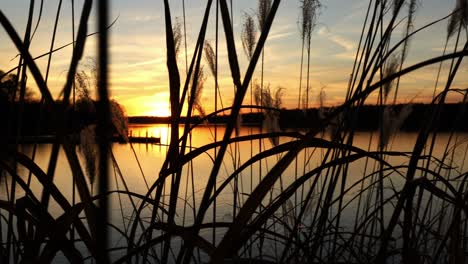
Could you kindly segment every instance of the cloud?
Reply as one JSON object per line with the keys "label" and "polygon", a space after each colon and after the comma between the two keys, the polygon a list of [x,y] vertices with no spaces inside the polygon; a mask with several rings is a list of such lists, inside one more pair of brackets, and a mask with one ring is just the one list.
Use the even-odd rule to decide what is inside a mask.
{"label": "cloud", "polygon": [[163,58],[159,58],[157,59],[150,60],[138,62],[136,63],[128,64],[127,67],[135,67],[147,65],[158,65],[165,62]]}
{"label": "cloud", "polygon": [[449,51],[453,51],[455,48],[456,47],[452,44],[453,45],[447,45],[447,47],[446,48],[442,47],[435,47],[431,48],[431,51],[439,53],[441,53]]}
{"label": "cloud", "polygon": [[356,0],[352,2],[352,5],[350,9],[351,10],[348,14],[343,17],[342,22],[354,22],[355,19],[362,19],[363,14],[363,10],[366,10],[368,5],[369,5],[369,1],[365,0],[360,0],[356,1]]}
{"label": "cloud", "polygon": [[145,22],[156,21],[161,19],[161,16],[157,15],[158,16],[152,15],[141,16],[137,15],[129,19],[129,20],[137,22]]}
{"label": "cloud", "polygon": [[268,40],[273,40],[282,39],[290,36],[296,33],[289,31],[291,32],[276,33],[269,35]]}
{"label": "cloud", "polygon": [[345,59],[354,59],[355,53],[355,46],[354,42],[338,34],[330,32],[326,27],[321,27],[318,31],[318,35],[324,37],[335,44],[339,46],[339,49],[335,52],[334,56],[338,58]]}
{"label": "cloud", "polygon": [[[269,37],[268,35],[268,40],[280,40],[288,37],[292,35],[296,35],[298,34],[297,30],[293,29],[294,28],[290,25],[286,25],[286,26],[277,27],[274,31],[270,32]],[[260,31],[259,34],[260,36]]]}

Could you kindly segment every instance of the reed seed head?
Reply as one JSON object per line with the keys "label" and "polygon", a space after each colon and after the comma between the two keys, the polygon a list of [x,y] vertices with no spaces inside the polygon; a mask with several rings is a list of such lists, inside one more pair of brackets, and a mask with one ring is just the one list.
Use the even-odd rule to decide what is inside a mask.
{"label": "reed seed head", "polygon": [[468,1],[466,0],[457,0],[453,15],[450,18],[448,23],[447,32],[447,40],[450,39],[459,28],[467,28],[468,20]]}
{"label": "reed seed head", "polygon": [[316,25],[316,21],[321,4],[319,0],[301,0],[301,8],[300,6],[301,11],[300,15],[299,24],[301,35],[302,41],[304,41],[311,38],[311,35]]}
{"label": "reed seed head", "polygon": [[199,72],[198,72],[196,88],[193,95],[193,108],[198,111],[203,118],[206,114],[203,106],[201,101],[202,93],[204,86],[204,85],[206,78],[204,74],[204,67],[200,66]]}
{"label": "reed seed head", "polygon": [[[393,7],[393,14],[394,16],[398,15],[399,12],[405,1],[406,0],[394,0],[393,3],[391,3]],[[385,0],[383,3],[385,4]]]}
{"label": "reed seed head", "polygon": [[91,184],[93,184],[95,179],[96,173],[96,169],[98,149],[96,141],[96,125],[93,124],[85,127],[81,130],[80,135],[80,142],[79,149],[85,162],[85,168],[88,175],[88,178]]}
{"label": "reed seed head", "polygon": [[259,0],[258,5],[257,15],[258,21],[259,30],[262,31],[266,22],[266,19],[269,13],[271,8],[272,0]]}
{"label": "reed seed head", "polygon": [[319,103],[319,109],[318,113],[320,118],[322,119],[325,118],[325,111],[326,93],[324,87],[322,87],[319,93],[318,99]]}
{"label": "reed seed head", "polygon": [[216,76],[217,70],[216,59],[216,55],[211,45],[208,41],[205,41],[204,47],[204,51],[206,62],[207,60],[208,65],[213,76]]}
{"label": "reed seed head", "polygon": [[176,56],[176,57],[179,55],[182,41],[183,34],[182,33],[182,26],[180,21],[177,17],[176,19],[172,29],[173,31],[174,45]]}
{"label": "reed seed head", "polygon": [[400,129],[405,121],[411,113],[413,108],[412,104],[406,104],[398,111],[392,106],[387,106],[384,108],[383,117],[382,123],[383,127],[381,136],[379,140],[379,146],[382,150],[387,146],[392,136],[396,134]]}
{"label": "reed seed head", "polygon": [[[253,86],[255,87],[254,96],[256,104],[263,107],[280,109],[282,104],[283,88],[280,87],[276,89],[273,96],[269,84],[262,89],[257,83]],[[280,131],[279,120],[280,116],[279,111],[271,109],[263,109],[264,119],[262,123],[263,128],[270,133],[278,132]],[[279,143],[279,137],[270,137],[271,145],[277,146]]]}
{"label": "reed seed head", "polygon": [[241,36],[244,51],[249,60],[252,58],[254,50],[256,43],[257,33],[254,19],[252,15],[246,13],[245,15]]}
{"label": "reed seed head", "polygon": [[[396,56],[392,56],[389,60],[386,66],[384,73],[384,78],[388,77],[396,73],[398,69],[399,65],[398,59]],[[393,80],[389,82],[386,82],[383,86],[384,97],[385,99],[386,100],[392,88],[393,84]]]}
{"label": "reed seed head", "polygon": [[114,100],[110,100],[110,107],[111,119],[112,123],[115,128],[117,133],[127,142],[128,142],[128,120],[126,116],[124,108],[118,103]]}

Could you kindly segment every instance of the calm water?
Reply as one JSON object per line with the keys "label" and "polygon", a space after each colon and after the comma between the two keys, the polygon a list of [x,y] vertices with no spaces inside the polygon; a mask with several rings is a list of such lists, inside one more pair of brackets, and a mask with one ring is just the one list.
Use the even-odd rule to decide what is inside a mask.
{"label": "calm water", "polygon": [[[148,188],[157,178],[166,155],[169,131],[167,125],[134,125],[129,128],[133,136],[151,136],[160,137],[162,144],[158,145],[133,144],[134,152],[129,144],[113,144],[112,149],[119,168],[130,191],[141,194],[146,194]],[[185,166],[181,183],[177,215],[177,223],[182,224],[191,224],[193,219],[192,207],[197,208],[210,173],[216,151],[211,150],[197,157],[190,166]],[[321,164],[326,150],[322,149],[310,149],[300,153],[296,162],[292,163],[275,186],[267,200],[278,194],[299,176]],[[273,147],[269,140],[264,140],[261,145],[259,140],[234,144],[229,148],[217,179],[218,187],[234,170],[235,164],[242,164],[258,152],[260,148],[267,149]],[[258,182],[282,155],[276,155],[253,165],[242,172],[236,181],[240,194],[238,202],[242,203]],[[456,134],[449,145],[450,155],[446,157],[447,161],[454,161],[450,164],[459,171],[465,171],[467,167],[464,160],[467,147],[468,134]],[[63,149],[61,150],[58,161],[55,176],[55,183],[67,198],[72,202],[73,192],[71,181],[72,177]],[[216,221],[232,221],[234,197],[233,191],[234,181],[223,192],[216,202]],[[193,131],[191,139],[191,147],[196,148],[222,138],[224,131],[224,127],[202,126]],[[117,226],[121,227],[125,224],[132,210],[131,203],[125,197],[114,195],[112,199],[112,216]],[[417,137],[417,133],[399,133],[389,145],[390,149],[403,152],[411,152]],[[376,150],[378,139],[376,133],[360,132],[354,137],[354,146],[364,149]],[[366,159],[361,159],[350,164],[346,186],[348,187],[363,177],[365,170]],[[38,145],[35,162],[46,171],[50,156],[51,144]],[[433,156],[443,159],[450,134],[438,134]],[[123,184],[117,173],[117,167],[112,166],[110,175],[111,189],[123,189]],[[409,158],[399,157],[390,157],[386,160],[393,165],[407,164]],[[239,135],[246,135],[259,132],[259,128],[253,127],[242,127]],[[391,175],[392,184],[397,187],[403,182],[401,175]],[[55,217],[63,213],[53,201],[50,210]],[[40,197],[41,187],[33,178],[32,183],[34,192]],[[371,161],[367,163],[367,174],[376,167],[375,162]],[[23,145],[20,150],[30,154],[33,146]],[[214,217],[210,209],[205,218],[205,222],[211,222]],[[351,204],[344,212],[353,215],[356,208]],[[29,177],[26,170],[20,167],[20,174],[25,180]],[[344,225],[351,225],[353,217],[344,218]],[[9,182],[10,177],[2,177],[2,186]],[[300,195],[291,197],[293,203],[300,200]],[[0,199],[7,199],[6,192],[1,191]],[[202,232],[203,237],[210,237],[210,232]],[[287,138],[280,138],[280,143],[292,140]],[[17,191],[17,197],[21,197],[24,193]],[[218,241],[223,236],[221,232],[217,236]],[[347,194],[351,197],[355,192],[351,191]],[[168,198],[164,196],[164,202],[168,202]],[[125,218],[122,223],[122,210]],[[114,240],[117,245],[120,240]],[[82,164],[83,160],[80,154]]]}

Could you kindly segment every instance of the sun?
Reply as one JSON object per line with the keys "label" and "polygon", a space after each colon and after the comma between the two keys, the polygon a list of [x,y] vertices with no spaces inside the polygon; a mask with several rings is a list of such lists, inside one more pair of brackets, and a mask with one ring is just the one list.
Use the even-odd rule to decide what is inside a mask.
{"label": "sun", "polygon": [[165,98],[155,97],[154,95],[149,97],[143,97],[135,98],[131,100],[126,100],[122,102],[126,107],[127,112],[129,116],[149,116],[166,117],[171,116],[170,108],[168,100],[165,100]]}
{"label": "sun", "polygon": [[171,116],[170,108],[169,104],[170,103],[165,100],[145,100],[139,104],[140,112],[147,116],[151,116],[166,117]]}
{"label": "sun", "polygon": [[167,117],[171,115],[168,105],[165,106],[167,107],[157,107],[154,109],[147,112],[147,115],[150,116]]}
{"label": "sun", "polygon": [[145,100],[141,101],[139,105],[143,108],[141,112],[144,112],[147,116],[151,116],[166,117],[171,116],[170,107],[168,97],[169,99],[169,94],[167,93],[159,93],[155,95],[150,97]]}

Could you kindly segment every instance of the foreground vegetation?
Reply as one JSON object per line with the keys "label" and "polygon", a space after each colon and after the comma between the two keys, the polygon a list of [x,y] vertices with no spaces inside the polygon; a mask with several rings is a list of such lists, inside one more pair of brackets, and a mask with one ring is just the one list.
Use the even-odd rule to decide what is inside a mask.
{"label": "foreground vegetation", "polygon": [[[468,211],[467,172],[464,163],[467,149],[455,129],[464,115],[467,90],[452,85],[467,52],[468,1],[457,0],[454,11],[421,28],[412,29],[416,1],[393,0],[370,1],[344,102],[338,107],[321,112],[317,126],[303,133],[280,131],[277,125],[281,94],[270,91],[263,82],[257,87],[250,85],[258,63],[263,68],[262,52],[281,0],[260,0],[257,17],[247,17],[242,39],[249,64],[246,72],[241,75],[228,2],[208,0],[193,56],[188,66],[186,80],[181,80],[177,59],[182,37],[180,27],[174,26],[168,0],[164,0],[167,58],[171,112],[171,126],[166,158],[155,181],[149,182],[146,194],[133,192],[115,159],[109,140],[111,131],[116,130],[124,136],[126,127],[122,114],[109,99],[107,86],[108,26],[108,1],[97,1],[99,37],[96,125],[83,127],[81,133],[89,140],[78,148],[67,139],[65,128],[68,118],[66,111],[59,111],[47,85],[48,71],[41,73],[29,51],[34,7],[30,8],[26,34],[23,41],[0,9],[0,23],[20,53],[17,75],[20,95],[7,97],[24,104],[27,71],[39,89],[46,108],[54,109],[57,139],[51,148],[48,168],[40,168],[33,157],[21,152],[17,143],[1,142],[0,158],[6,198],[0,201],[1,262],[52,262],[59,252],[72,264],[87,261],[126,263],[250,262],[255,261],[289,263],[352,262],[439,262],[462,263],[466,262]],[[399,90],[405,89],[399,79],[415,70],[444,63],[450,63],[448,76],[438,75],[433,98],[411,153],[389,148],[395,134],[411,111],[409,107],[394,110],[391,106],[397,102]],[[215,77],[217,90],[217,41],[214,49],[205,42],[208,21],[214,12],[220,20],[226,40],[230,70],[235,88],[235,98],[231,106],[218,110],[219,91],[215,92],[215,113],[204,113],[199,98],[203,80],[202,54],[207,53],[208,68]],[[438,23],[448,23],[447,43],[455,38],[454,50],[409,66],[404,66],[411,38]],[[71,60],[61,98],[62,107],[73,106],[79,64],[89,33],[87,27],[93,1],[84,0]],[[309,108],[310,72],[310,40],[320,2],[303,0],[300,22],[306,65],[300,86],[306,90],[297,101],[299,106]],[[230,113],[223,135],[215,135],[215,142],[198,148],[191,148],[190,131],[197,125],[188,122],[196,110],[207,118],[218,113]],[[372,145],[372,136],[367,148],[359,148],[355,142],[356,122],[360,110],[372,94],[378,94],[380,122],[376,133],[378,144]],[[453,117],[442,155],[436,155],[434,150],[439,141],[438,126],[448,95],[454,93],[461,97],[460,115]],[[265,116],[263,129],[257,134],[240,136],[236,133],[242,108],[261,109]],[[54,177],[60,150],[64,151],[71,170],[70,183],[76,187],[76,194],[69,200],[56,185]],[[196,194],[194,184],[202,175],[193,164],[205,153],[212,154],[212,163],[201,194]],[[218,204],[222,195],[230,197],[231,217],[222,221],[217,216]],[[249,159],[240,160],[239,147],[240,142],[259,143],[258,154],[251,150]],[[127,202],[131,210],[116,206],[121,213],[121,219],[110,218],[110,199]],[[350,168],[355,163],[362,164],[357,180]],[[32,192],[31,181],[36,181],[43,187],[41,192]],[[60,208],[58,217],[50,210],[52,199]],[[13,134],[22,134],[19,125],[6,128]],[[319,165],[308,163],[312,155],[320,155]],[[180,133],[178,128],[181,116],[188,117]],[[110,189],[110,179],[115,179],[118,190]],[[218,177],[224,169],[229,170],[226,178]],[[284,173],[292,166],[295,175]],[[53,39],[51,49],[45,56],[53,56]],[[405,32],[403,36],[393,34],[398,30]],[[109,241],[111,236],[122,243]],[[256,27],[261,29],[256,37]]]}

